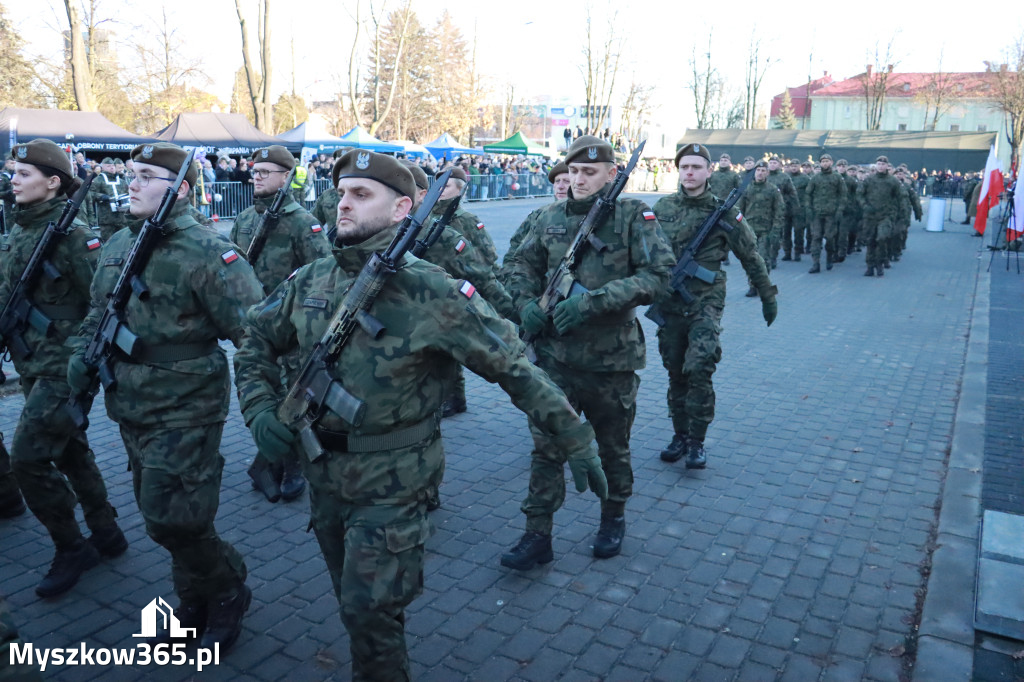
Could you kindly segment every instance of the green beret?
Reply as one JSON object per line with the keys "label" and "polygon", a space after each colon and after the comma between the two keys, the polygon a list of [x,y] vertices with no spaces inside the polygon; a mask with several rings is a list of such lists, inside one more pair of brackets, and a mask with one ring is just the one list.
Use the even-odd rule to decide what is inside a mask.
{"label": "green beret", "polygon": [[751,162],[755,161],[754,157],[750,156],[746,156],[743,160],[744,163],[748,162],[746,161],[751,161]]}
{"label": "green beret", "polygon": [[567,166],[571,163],[591,163],[604,162],[615,163],[614,151],[610,143],[595,136],[585,135],[576,139],[569,148],[564,161]]}
{"label": "green beret", "polygon": [[101,164],[111,164],[111,165],[115,163],[114,159],[111,157],[106,157],[102,159]]}
{"label": "green beret", "polygon": [[295,166],[296,161],[292,154],[282,146],[278,145],[272,145],[265,148],[255,150],[250,158],[253,163],[266,162],[273,163],[289,171]]}
{"label": "green beret", "polygon": [[336,160],[342,156],[352,148],[344,147],[335,150],[332,154],[332,157]]}
{"label": "green beret", "polygon": [[767,164],[768,163],[763,160],[759,161],[757,161],[754,166],[754,168],[767,168]]}
{"label": "green beret", "polygon": [[819,162],[827,159],[829,160],[833,160],[833,157],[828,153],[824,153],[819,156]]}
{"label": "green beret", "polygon": [[883,155],[881,155],[876,158],[876,163],[878,162],[882,162],[889,163],[887,156]]}
{"label": "green beret", "polygon": [[412,172],[394,157],[365,150],[353,149],[343,155],[334,166],[332,170],[332,178],[336,187],[341,178],[366,178],[374,180],[392,189],[401,195],[414,199],[418,192]]}
{"label": "green beret", "polygon": [[685,156],[698,156],[704,158],[710,165],[711,159],[711,155],[707,146],[698,144],[691,143],[682,147],[676,152],[675,159],[675,164],[677,167],[681,159]]}
{"label": "green beret", "polygon": [[[451,166],[451,178],[460,180],[464,182],[468,181],[468,177],[464,169],[460,166]],[[435,173],[435,179],[441,175],[444,171],[442,170]]]}
{"label": "green beret", "polygon": [[[165,142],[142,144],[134,148],[130,154],[131,159],[137,163],[148,164],[167,169],[175,178],[188,154],[181,146]],[[192,164],[185,176],[185,180],[191,187],[195,185],[198,174],[197,164]]]}
{"label": "green beret", "polygon": [[426,173],[417,163],[407,160],[402,162],[405,167],[412,173],[415,183],[418,189],[423,190],[429,189],[430,183]]}
{"label": "green beret", "polygon": [[849,165],[846,159],[842,158],[835,162],[837,166],[841,166],[839,165],[845,166]]}
{"label": "green beret", "polygon": [[769,161],[777,161],[781,163],[782,161],[779,155],[775,154],[771,154],[768,160]]}
{"label": "green beret", "polygon": [[722,159],[729,159],[731,162],[731,157],[729,153],[725,152],[724,152],[722,153],[721,153],[719,158]]}
{"label": "green beret", "polygon": [[118,158],[113,161],[114,165],[124,165],[124,161],[119,158]]}
{"label": "green beret", "polygon": [[52,141],[39,138],[26,143],[15,145],[11,151],[11,156],[15,161],[40,167],[46,173],[60,176],[64,179],[73,177],[72,165],[67,153]]}
{"label": "green beret", "polygon": [[559,161],[555,166],[550,169],[547,175],[550,182],[554,183],[556,179],[559,175],[568,173],[568,167],[563,161]]}

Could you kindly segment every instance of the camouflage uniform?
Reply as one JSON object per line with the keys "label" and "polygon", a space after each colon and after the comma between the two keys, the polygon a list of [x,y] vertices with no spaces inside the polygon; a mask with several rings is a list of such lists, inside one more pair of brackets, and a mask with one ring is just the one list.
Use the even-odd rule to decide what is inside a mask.
{"label": "camouflage uniform", "polygon": [[821,172],[811,179],[806,190],[806,215],[811,227],[811,255],[815,266],[819,266],[823,237],[826,242],[826,260],[829,265],[838,261],[842,250],[839,243],[838,227],[847,199],[847,188],[843,177],[829,168],[822,168]]}
{"label": "camouflage uniform", "polygon": [[340,198],[336,188],[331,187],[318,196],[313,209],[312,214],[326,230],[335,226],[337,219],[337,208]]}
{"label": "camouflage uniform", "polygon": [[[126,325],[139,337],[143,350],[137,360],[118,359],[113,366],[117,388],[104,394],[109,417],[119,425],[133,475],[134,492],[150,538],[170,551],[175,589],[183,602],[206,603],[239,591],[247,573],[241,554],[217,535],[214,525],[224,461],[219,446],[229,404],[230,378],[227,357],[216,341],[229,338],[237,347],[242,340],[245,309],[262,298],[261,286],[249,266],[226,237],[195,222],[186,201],[177,202],[142,275],[151,292],[145,303],[132,296],[125,310]],[[92,306],[76,340],[81,347],[91,338],[141,224],[135,221],[104,244],[91,289]]]}
{"label": "camouflage uniform", "polygon": [[25,507],[17,480],[11,466],[10,456],[4,443],[3,434],[0,432],[0,518],[9,518],[21,515],[25,512]]}
{"label": "camouflage uniform", "polygon": [[17,646],[22,649],[26,644],[20,637],[14,622],[9,604],[4,597],[0,594],[0,663],[0,682],[39,682],[43,680],[38,665],[34,660],[29,664],[16,663],[13,648]]}
{"label": "camouflage uniform", "polygon": [[[669,378],[667,401],[675,433],[702,441],[714,417],[715,399],[712,376],[723,354],[719,339],[726,294],[726,272],[720,269],[720,262],[730,250],[736,254],[762,301],[774,300],[775,290],[770,281],[765,262],[757,252],[757,244],[753,231],[734,208],[723,219],[734,225],[732,230],[713,229],[694,257],[701,266],[718,273],[712,285],[692,278],[686,288],[698,299],[689,305],[667,287],[662,291],[657,303],[667,323],[658,330],[659,350]],[[681,190],[657,201],[654,210],[676,254],[681,254],[705,218],[720,204],[709,190],[696,197],[689,197]]]}
{"label": "camouflage uniform", "polygon": [[[367,407],[363,423],[356,429],[329,411],[321,420],[321,439],[329,453],[315,463],[302,458],[311,489],[311,521],[332,579],[343,622],[350,635],[354,679],[404,680],[410,678],[404,635],[404,608],[423,591],[424,543],[432,530],[426,514],[426,498],[441,481],[445,459],[436,417],[455,363],[462,363],[489,381],[498,383],[565,456],[589,447],[594,432],[579,420],[553,383],[527,361],[513,325],[503,320],[465,283],[451,280],[438,267],[407,255],[396,274],[388,280],[370,312],[385,325],[386,333],[376,341],[357,329],[331,373]],[[303,267],[248,313],[248,333],[235,357],[236,378],[241,408],[247,423],[277,404],[277,391],[270,380],[278,356],[297,351],[304,355],[319,341],[343,294],[372,251],[383,251],[395,233],[389,228],[356,246],[334,247],[334,256]],[[347,433],[350,452],[340,448],[341,436],[326,440],[323,430]],[[351,447],[359,436],[369,436],[361,446]],[[392,439],[387,446],[374,436]]]}
{"label": "camouflage uniform", "polygon": [[518,321],[518,313],[509,294],[495,276],[493,271],[469,241],[451,227],[446,227],[437,242],[421,257],[440,267],[455,279],[469,280],[489,304],[504,317],[514,322]]}
{"label": "camouflage uniform", "polygon": [[898,219],[901,199],[905,199],[905,194],[899,182],[888,173],[883,174],[875,173],[868,177],[857,188],[857,197],[862,209],[863,215],[862,233],[861,238],[867,247],[866,256],[866,265],[881,274],[885,264],[889,262],[890,255],[888,251],[889,240],[894,233]]}
{"label": "camouflage uniform", "polygon": [[911,218],[911,212],[917,221],[921,221],[923,214],[922,207],[917,193],[913,187],[912,180],[900,181],[905,191],[906,198],[905,205],[901,201],[901,210],[898,228],[898,236],[894,240],[892,244],[893,260],[899,260],[906,246]]}
{"label": "camouflage uniform", "polygon": [[[461,207],[455,213],[449,225],[469,241],[487,264],[497,273],[497,252],[492,239],[486,230],[483,223],[474,215]],[[443,214],[447,207],[455,198],[437,201],[431,212],[432,217],[439,217]]]}
{"label": "camouflage uniform", "polygon": [[[537,362],[566,393],[571,403],[583,412],[595,429],[601,462],[608,481],[609,498],[602,505],[602,516],[622,516],[626,501],[632,493],[633,475],[630,458],[629,439],[636,408],[636,396],[640,381],[635,371],[645,366],[646,348],[641,327],[635,318],[635,306],[649,304],[665,284],[674,259],[656,219],[646,204],[634,199],[618,199],[613,214],[593,233],[609,247],[600,254],[590,247],[584,248],[575,273],[577,280],[590,291],[582,306],[589,319],[560,337],[550,325],[534,342]],[[571,198],[544,207],[534,218],[534,227],[515,252],[510,290],[519,309],[541,296],[549,275],[561,261],[579,225],[601,192],[578,201]],[[529,493],[521,508],[527,516],[526,530],[550,536],[554,512],[561,507],[565,492],[562,459],[554,458],[543,435],[534,430]]]}
{"label": "camouflage uniform", "polygon": [[736,208],[745,219],[756,237],[757,251],[770,269],[770,255],[769,235],[774,231],[778,231],[784,220],[784,203],[781,193],[775,185],[766,181],[760,182],[754,180],[748,187],[737,203]]}
{"label": "camouflage uniform", "polygon": [[782,242],[783,234],[787,234],[795,216],[799,211],[798,201],[793,183],[789,175],[779,170],[769,172],[767,181],[777,186],[783,197],[785,204],[784,222],[781,229],[771,235],[769,249],[772,256],[771,266],[775,266],[778,252]]}
{"label": "camouflage uniform", "polygon": [[126,213],[117,211],[111,211],[110,202],[116,195],[126,195],[128,191],[128,184],[123,176],[100,172],[94,180],[89,190],[88,200],[91,205],[91,216],[94,222],[92,224],[98,226],[101,240],[105,242],[117,231],[123,228],[127,223]]}
{"label": "camouflage uniform", "polygon": [[860,224],[862,217],[862,211],[859,203],[856,199],[859,181],[848,172],[841,176],[845,181],[847,199],[844,210],[839,219],[839,228],[837,238],[837,254],[842,261],[846,254],[854,251],[857,244]]}
{"label": "camouflage uniform", "polygon": [[3,204],[4,220],[8,230],[12,229],[13,219],[13,212],[15,204],[13,190],[11,183],[11,177],[7,171],[0,171],[0,200]]}
{"label": "camouflage uniform", "polygon": [[538,219],[549,206],[543,206],[531,212],[513,234],[510,240],[509,246],[503,258],[499,271],[499,278],[505,286],[509,286],[510,282],[515,252],[529,233],[533,230]]}
{"label": "camouflage uniform", "polygon": [[[74,427],[63,407],[71,393],[66,381],[66,369],[71,351],[64,341],[76,332],[88,309],[88,290],[100,253],[100,243],[96,233],[77,220],[68,236],[59,239],[50,261],[63,275],[57,281],[41,275],[30,295],[31,300],[53,320],[56,331],[50,338],[28,325],[23,339],[33,352],[29,357],[13,360],[20,375],[25,404],[11,443],[12,466],[26,503],[49,533],[59,551],[80,543],[82,536],[75,514],[75,505],[81,501],[86,523],[93,532],[113,526],[116,514],[108,501],[106,488],[84,432]],[[4,257],[0,261],[0,301],[6,302],[48,223],[59,218],[67,201],[56,198],[30,206],[15,209],[16,225],[0,248]]]}
{"label": "camouflage uniform", "polygon": [[783,251],[787,254],[800,255],[809,250],[803,247],[811,245],[810,221],[807,217],[806,212],[807,206],[806,191],[812,176],[799,172],[789,174],[790,179],[793,184],[796,198],[790,227],[785,230],[783,241]]}
{"label": "camouflage uniform", "polygon": [[742,182],[742,176],[731,168],[729,169],[718,168],[711,174],[708,183],[711,192],[716,196],[724,200],[733,189],[739,188]]}

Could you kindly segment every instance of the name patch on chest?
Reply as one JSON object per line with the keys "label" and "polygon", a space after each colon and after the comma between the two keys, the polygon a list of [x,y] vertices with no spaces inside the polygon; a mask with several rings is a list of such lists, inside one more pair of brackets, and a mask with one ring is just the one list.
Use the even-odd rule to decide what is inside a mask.
{"label": "name patch on chest", "polygon": [[245,227],[243,228],[239,228],[239,233],[242,234],[250,234],[254,231],[252,227]]}
{"label": "name patch on chest", "polygon": [[112,257],[104,259],[104,266],[120,266],[124,264],[124,258],[118,257]]}
{"label": "name patch on chest", "polygon": [[4,244],[0,244],[0,251],[8,251],[11,249],[11,245],[7,243],[2,243]]}
{"label": "name patch on chest", "polygon": [[305,298],[302,304],[304,308],[312,308],[324,310],[327,306],[327,299],[309,298]]}
{"label": "name patch on chest", "polygon": [[545,234],[567,234],[567,228],[563,226],[550,226],[545,229]]}

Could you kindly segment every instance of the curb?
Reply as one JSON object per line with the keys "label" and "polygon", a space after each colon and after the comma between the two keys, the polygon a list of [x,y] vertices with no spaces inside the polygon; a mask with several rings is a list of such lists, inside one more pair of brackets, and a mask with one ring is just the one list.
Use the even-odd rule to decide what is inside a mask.
{"label": "curb", "polygon": [[973,674],[975,633],[973,617],[974,613],[981,510],[981,496],[986,400],[989,332],[990,278],[984,267],[988,261],[980,256],[959,400],[955,416],[947,474],[942,494],[937,539],[919,628],[916,663],[911,679],[922,682],[939,679],[954,680],[970,680]]}

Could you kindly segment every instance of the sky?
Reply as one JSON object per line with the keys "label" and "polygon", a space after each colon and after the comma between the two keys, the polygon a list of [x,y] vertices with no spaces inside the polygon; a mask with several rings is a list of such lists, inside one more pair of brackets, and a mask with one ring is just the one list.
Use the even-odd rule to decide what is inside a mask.
{"label": "sky", "polygon": [[[429,27],[446,8],[471,46],[475,38],[478,68],[490,90],[499,98],[510,84],[526,100],[547,96],[552,104],[583,104],[583,81],[580,70],[588,5],[597,34],[612,20],[625,40],[617,83],[623,93],[630,80],[655,87],[653,121],[681,134],[694,123],[692,95],[687,91],[690,55],[707,53],[709,38],[713,63],[733,87],[743,88],[747,47],[753,36],[774,60],[764,77],[759,104],[767,110],[771,97],[827,72],[836,80],[855,76],[884,55],[891,41],[896,72],[929,71],[944,71],[983,71],[985,60],[999,61],[1005,50],[1024,33],[1024,5],[1011,1],[987,16],[967,5],[922,4],[914,1],[851,3],[825,3],[734,0],[702,3],[655,1],[638,2],[521,0],[512,4],[482,0],[412,0],[421,23]],[[274,0],[272,7],[273,90],[292,90],[292,38],[295,51],[295,90],[308,99],[327,99],[346,82],[349,52],[354,31],[355,0]],[[232,0],[178,0],[166,5],[172,24],[185,25],[193,49],[204,53],[204,69],[212,80],[206,89],[228,103],[234,71],[241,65],[241,38]],[[67,22],[62,0],[0,1],[33,54],[51,54],[63,48],[59,32]],[[108,25],[125,44],[153,32],[162,1],[98,0],[99,15],[113,18]],[[255,0],[241,0],[243,5],[255,26]],[[363,16],[368,13],[368,0],[362,0]]]}

